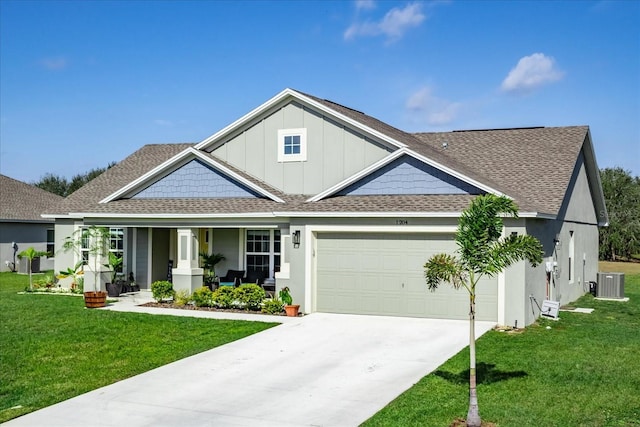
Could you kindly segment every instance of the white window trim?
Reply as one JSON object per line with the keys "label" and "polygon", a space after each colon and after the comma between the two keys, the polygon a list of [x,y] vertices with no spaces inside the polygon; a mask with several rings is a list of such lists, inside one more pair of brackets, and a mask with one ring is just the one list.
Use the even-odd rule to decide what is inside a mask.
{"label": "white window trim", "polygon": [[[269,258],[269,262],[268,277],[271,278],[275,277],[275,257],[280,256],[281,268],[282,262],[282,233],[280,233],[280,246],[281,244],[280,252],[275,252],[275,232],[280,230],[268,229],[256,229],[252,228],[250,229],[245,229],[244,236],[244,267],[248,269],[247,257],[251,255],[268,256]],[[269,231],[269,251],[265,252],[249,252],[246,247],[248,239],[247,234],[252,231]]]}
{"label": "white window trim", "polygon": [[[295,129],[278,129],[278,142],[277,147],[278,151],[277,158],[278,162],[301,162],[307,160],[307,128],[299,128]],[[300,136],[300,154],[285,154],[284,149],[284,140],[286,136]]]}

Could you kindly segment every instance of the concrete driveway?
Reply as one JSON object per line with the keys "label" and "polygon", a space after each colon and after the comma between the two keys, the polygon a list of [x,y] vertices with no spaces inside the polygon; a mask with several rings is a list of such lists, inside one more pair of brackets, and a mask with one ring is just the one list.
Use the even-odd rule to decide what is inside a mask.
{"label": "concrete driveway", "polygon": [[[243,339],[173,363],[7,422],[6,426],[342,426],[356,426],[363,422],[416,382],[466,346],[468,341],[468,322],[458,321],[314,313]],[[476,331],[479,336],[494,326],[489,322],[477,322]]]}

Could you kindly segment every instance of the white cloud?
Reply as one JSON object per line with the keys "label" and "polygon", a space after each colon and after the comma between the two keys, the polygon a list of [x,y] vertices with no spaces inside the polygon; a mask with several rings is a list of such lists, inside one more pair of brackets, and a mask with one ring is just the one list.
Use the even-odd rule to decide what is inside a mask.
{"label": "white cloud", "polygon": [[426,121],[427,125],[438,126],[445,125],[452,122],[457,116],[462,105],[461,103],[453,102],[434,96],[431,88],[426,86],[419,89],[408,98],[405,105],[407,109],[418,121]]}
{"label": "white cloud", "polygon": [[383,18],[379,21],[375,21],[355,22],[345,31],[344,36],[345,40],[349,40],[359,36],[372,36],[383,35],[387,37],[390,43],[399,39],[410,29],[418,26],[426,19],[426,15],[422,11],[422,3],[411,3],[402,8],[396,7],[387,12]]}
{"label": "white cloud", "polygon": [[66,58],[62,57],[54,57],[50,58],[45,58],[40,61],[40,64],[45,68],[49,70],[60,70],[64,69],[68,66],[68,62]]}
{"label": "white cloud", "polygon": [[563,72],[557,69],[554,58],[545,56],[543,53],[536,53],[521,58],[518,63],[509,73],[502,83],[501,87],[503,91],[518,93],[516,92],[524,93],[529,92],[541,86],[560,80],[564,76]]}
{"label": "white cloud", "polygon": [[375,1],[373,0],[355,0],[355,5],[357,10],[367,10],[374,9],[375,7]]}

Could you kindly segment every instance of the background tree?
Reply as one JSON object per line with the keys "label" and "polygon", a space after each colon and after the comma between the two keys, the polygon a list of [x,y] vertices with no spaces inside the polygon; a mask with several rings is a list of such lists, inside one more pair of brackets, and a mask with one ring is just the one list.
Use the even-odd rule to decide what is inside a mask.
{"label": "background tree", "polygon": [[599,249],[600,259],[614,261],[620,258],[629,259],[634,255],[640,253],[640,177],[632,177],[631,172],[618,168],[605,168],[600,171],[603,190],[609,218],[609,227],[600,227],[600,245]]}
{"label": "background tree", "polygon": [[76,175],[69,181],[64,177],[50,173],[46,174],[33,184],[34,185],[46,191],[65,197],[71,194],[78,189],[101,174],[108,169],[116,165],[116,162],[111,162],[104,168],[95,168],[85,173]]}
{"label": "background tree", "polygon": [[466,210],[462,213],[455,236],[457,246],[456,255],[442,253],[432,256],[424,266],[427,285],[432,292],[443,282],[451,284],[455,289],[465,288],[469,294],[470,310],[469,314],[470,324],[469,344],[470,358],[470,369],[469,406],[466,423],[470,427],[481,427],[481,422],[477,398],[476,381],[475,320],[475,309],[476,287],[480,279],[484,276],[493,277],[515,262],[526,259],[534,266],[542,262],[543,253],[541,244],[535,237],[528,235],[511,235],[501,238],[503,229],[503,221],[501,217],[505,215],[517,218],[518,207],[511,199],[488,194],[474,199]]}

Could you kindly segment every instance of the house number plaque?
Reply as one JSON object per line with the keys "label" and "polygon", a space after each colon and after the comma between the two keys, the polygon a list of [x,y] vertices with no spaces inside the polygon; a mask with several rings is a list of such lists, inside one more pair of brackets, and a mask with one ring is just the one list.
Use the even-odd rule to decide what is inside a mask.
{"label": "house number plaque", "polygon": [[408,225],[408,220],[404,219],[397,219],[396,221],[396,225]]}

